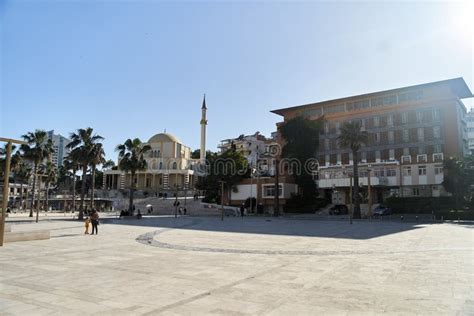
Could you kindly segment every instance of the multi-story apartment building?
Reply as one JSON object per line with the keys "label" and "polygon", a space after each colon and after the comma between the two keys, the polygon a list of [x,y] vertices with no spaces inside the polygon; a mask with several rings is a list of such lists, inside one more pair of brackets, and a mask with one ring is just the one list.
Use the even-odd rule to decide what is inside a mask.
{"label": "multi-story apartment building", "polygon": [[303,116],[313,120],[325,116],[324,129],[320,136],[320,145],[314,156],[319,160],[318,173],[315,175],[319,188],[333,194],[333,201],[348,202],[348,193],[352,170],[353,157],[348,148],[341,148],[337,139],[340,134],[340,127],[344,122],[359,120],[363,129],[369,132],[370,140],[360,151],[360,183],[363,192],[367,192],[369,174],[374,202],[381,202],[387,195],[418,196],[439,196],[445,194],[442,187],[443,177],[443,158],[451,156],[462,156],[468,154],[466,108],[460,99],[473,97],[470,90],[462,78],[447,80],[360,95],[271,111],[282,116],[286,121],[297,116]]}
{"label": "multi-story apartment building", "polygon": [[66,146],[70,143],[69,139],[63,136],[58,134],[54,134],[54,130],[52,130],[47,132],[48,134],[48,138],[52,140],[54,152],[52,156],[52,161],[58,168],[62,166],[64,158],[68,155],[68,150]]}
{"label": "multi-story apartment building", "polygon": [[468,148],[471,154],[474,154],[474,108],[471,108],[470,112],[467,113],[467,119],[466,117],[467,124],[468,144]]}
{"label": "multi-story apartment building", "polygon": [[256,167],[258,166],[261,171],[266,173],[271,171],[266,164],[267,159],[260,159],[269,156],[274,150],[273,148],[278,145],[275,138],[268,138],[258,132],[257,132],[252,135],[241,135],[236,138],[222,140],[218,147],[223,152],[233,148],[242,154],[247,159],[249,166]]}

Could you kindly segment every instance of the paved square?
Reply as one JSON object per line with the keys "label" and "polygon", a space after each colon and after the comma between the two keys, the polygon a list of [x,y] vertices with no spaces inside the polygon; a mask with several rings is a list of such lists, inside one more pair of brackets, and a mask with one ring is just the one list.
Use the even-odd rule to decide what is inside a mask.
{"label": "paved square", "polygon": [[257,315],[362,314],[388,314],[474,315],[474,226],[449,224],[416,225],[412,223],[388,222],[356,222],[352,225],[346,222],[257,218],[226,218],[222,223],[219,218],[191,217],[172,218],[161,217],[127,221],[109,220],[101,223],[98,236],[83,235],[83,223],[61,220],[44,221],[38,224],[17,224],[12,230],[51,229],[51,240],[9,243],[0,249],[0,309],[2,315],[80,315],[98,313],[106,315],[189,315],[194,314]]}

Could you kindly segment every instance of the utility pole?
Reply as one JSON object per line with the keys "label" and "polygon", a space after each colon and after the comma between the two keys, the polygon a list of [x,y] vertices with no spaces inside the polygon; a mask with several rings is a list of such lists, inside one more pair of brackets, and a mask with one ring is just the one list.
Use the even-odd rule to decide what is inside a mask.
{"label": "utility pole", "polygon": [[175,204],[174,202],[175,206],[175,218],[177,218],[178,204],[178,186],[176,182],[175,186],[176,190],[175,188]]}
{"label": "utility pole", "polygon": [[350,220],[350,224],[352,224],[353,220],[353,194],[352,185],[353,179],[351,174],[349,175],[350,183],[350,212],[349,216]]}
{"label": "utility pole", "polygon": [[372,217],[372,201],[371,184],[371,170],[370,165],[368,169],[367,168],[368,174],[368,215],[371,220]]}
{"label": "utility pole", "polygon": [[6,210],[8,206],[9,187],[9,183],[10,169],[11,161],[12,143],[21,144],[27,144],[26,142],[22,141],[4,138],[0,138],[0,142],[7,142],[7,149],[5,163],[4,182],[3,193],[2,214],[0,226],[0,246],[3,246],[4,240],[5,224]]}

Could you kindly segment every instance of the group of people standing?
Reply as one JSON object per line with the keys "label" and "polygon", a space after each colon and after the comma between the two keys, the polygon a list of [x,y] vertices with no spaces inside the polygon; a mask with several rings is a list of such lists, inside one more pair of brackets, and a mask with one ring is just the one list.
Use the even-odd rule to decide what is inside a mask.
{"label": "group of people standing", "polygon": [[95,210],[93,210],[91,215],[90,217],[86,217],[85,222],[85,230],[84,234],[89,234],[89,226],[92,225],[92,230],[91,234],[98,234],[99,216],[98,212]]}

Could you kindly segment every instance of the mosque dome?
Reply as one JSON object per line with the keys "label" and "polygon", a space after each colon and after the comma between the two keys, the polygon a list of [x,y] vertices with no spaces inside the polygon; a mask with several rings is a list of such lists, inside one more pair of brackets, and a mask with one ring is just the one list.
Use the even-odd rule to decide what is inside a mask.
{"label": "mosque dome", "polygon": [[181,144],[181,142],[178,138],[171,134],[167,133],[158,133],[150,138],[148,141],[148,143],[173,142]]}

